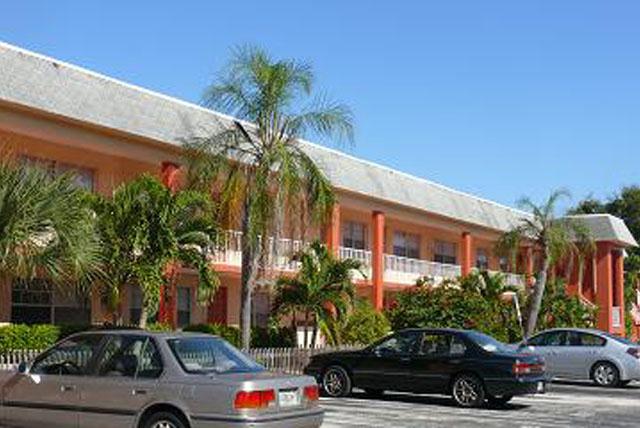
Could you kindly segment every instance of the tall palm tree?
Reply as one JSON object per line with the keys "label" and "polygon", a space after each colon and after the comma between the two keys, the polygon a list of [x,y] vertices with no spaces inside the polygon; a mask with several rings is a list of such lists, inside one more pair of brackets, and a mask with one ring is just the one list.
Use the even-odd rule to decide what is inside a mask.
{"label": "tall palm tree", "polygon": [[280,316],[287,315],[291,316],[295,323],[299,314],[304,316],[305,323],[304,346],[309,346],[308,337],[308,328],[310,324],[314,325],[311,340],[311,346],[315,347],[317,339],[318,330],[322,328],[330,330],[334,320],[340,320],[346,317],[353,305],[355,296],[355,286],[352,280],[352,272],[361,268],[360,262],[352,259],[338,260],[328,248],[316,240],[304,251],[295,258],[300,261],[300,271],[293,277],[280,277],[276,284],[276,294],[274,302],[274,310]]}
{"label": "tall palm tree", "polygon": [[[232,222],[236,220],[233,214],[241,213],[242,244],[241,293],[241,319],[243,346],[248,349],[250,343],[251,309],[252,293],[260,268],[264,267],[267,239],[259,240],[270,235],[279,236],[285,215],[298,216],[310,215],[315,223],[325,220],[334,202],[334,195],[328,179],[303,149],[300,138],[311,136],[351,140],[353,136],[352,116],[349,109],[322,96],[312,97],[314,78],[311,67],[307,63],[290,60],[274,60],[262,50],[249,47],[235,50],[225,71],[218,80],[207,89],[204,100],[206,106],[220,110],[247,122],[236,121],[233,126],[207,138],[196,138],[186,144],[186,159],[189,185],[210,191],[212,183],[221,179],[220,198],[220,209]],[[300,222],[307,223],[306,217]]]}
{"label": "tall palm tree", "polygon": [[522,208],[531,212],[531,217],[521,218],[519,224],[509,231],[505,232],[496,248],[513,255],[521,241],[530,241],[540,258],[541,265],[533,287],[533,292],[529,300],[525,336],[530,337],[535,331],[550,268],[577,248],[575,243],[578,236],[580,240],[587,239],[589,232],[582,223],[569,217],[560,219],[556,218],[555,213],[558,201],[563,197],[568,197],[568,192],[561,190],[553,192],[543,204],[537,205],[528,198],[524,198],[517,204]]}
{"label": "tall palm tree", "polygon": [[95,230],[95,223],[88,201],[86,192],[76,187],[72,173],[53,177],[49,172],[35,166],[20,165],[4,158],[0,163],[0,274],[11,277],[30,278],[42,276],[61,284],[77,283],[77,281],[87,280],[101,268],[100,243]]}
{"label": "tall palm tree", "polygon": [[119,316],[117,308],[126,285],[134,284],[140,287],[143,299],[139,327],[146,327],[148,316],[157,310],[161,286],[168,281],[166,265],[176,262],[197,269],[199,277],[198,300],[207,302],[215,291],[218,283],[210,258],[216,233],[212,213],[211,201],[208,195],[193,191],[181,191],[174,194],[155,177],[145,174],[134,180],[123,184],[114,190],[112,199],[96,196],[94,206],[99,218],[99,229],[104,243],[105,265],[105,282],[112,311]]}

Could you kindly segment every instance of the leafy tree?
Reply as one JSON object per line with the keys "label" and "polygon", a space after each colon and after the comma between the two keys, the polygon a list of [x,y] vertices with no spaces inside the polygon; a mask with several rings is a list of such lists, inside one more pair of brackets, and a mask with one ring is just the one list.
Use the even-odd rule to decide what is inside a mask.
{"label": "leafy tree", "polygon": [[215,291],[218,282],[209,257],[213,248],[215,232],[210,198],[205,194],[193,191],[181,191],[174,194],[155,177],[145,174],[130,182],[124,183],[114,190],[112,199],[95,195],[94,206],[98,216],[99,230],[104,244],[105,272],[105,282],[112,310],[116,313],[125,285],[135,284],[140,287],[143,299],[139,325],[144,329],[149,315],[157,310],[161,286],[168,281],[167,266],[171,263],[180,263],[197,269],[199,276],[198,299],[207,302]]}
{"label": "leafy tree", "polygon": [[88,202],[86,192],[74,186],[74,176],[70,174],[53,177],[46,171],[34,166],[19,165],[5,159],[0,162],[0,274],[24,278],[30,278],[41,275],[49,278],[60,284],[77,283],[81,281],[89,281],[93,275],[99,272],[101,264],[99,240],[95,231],[95,223]]}
{"label": "leafy tree", "polygon": [[[303,314],[306,328],[313,322],[314,327],[310,345],[315,348],[318,329],[322,328],[334,341],[339,332],[332,328],[337,325],[333,320],[340,320],[347,317],[353,305],[355,294],[355,286],[352,281],[352,271],[361,268],[360,262],[352,259],[339,260],[320,242],[314,241],[307,250],[301,253],[297,258],[300,262],[299,272],[293,277],[282,276],[277,280],[274,307],[276,313],[281,317],[286,315],[291,316],[295,331],[297,331],[295,324],[299,314]],[[304,347],[309,345],[307,333],[305,328]]]}
{"label": "leafy tree", "polygon": [[367,345],[384,336],[390,332],[390,324],[384,313],[377,311],[367,299],[361,299],[356,301],[355,308],[337,328],[339,335],[328,335],[329,344],[334,345],[350,344],[351,345]]}
{"label": "leafy tree", "polygon": [[222,111],[252,124],[235,121],[233,128],[226,128],[210,137],[194,139],[187,144],[186,158],[189,168],[188,181],[190,186],[210,190],[213,182],[223,181],[220,189],[221,211],[233,223],[235,213],[240,213],[242,234],[241,319],[243,346],[248,349],[250,342],[252,292],[261,267],[265,265],[267,241],[259,238],[280,234],[285,214],[310,213],[317,224],[325,219],[334,203],[334,196],[329,182],[323,173],[303,149],[300,139],[312,135],[316,136],[352,140],[353,130],[351,112],[344,105],[330,101],[324,96],[312,98],[314,78],[311,67],[306,63],[289,60],[275,60],[262,50],[249,47],[235,50],[230,62],[218,80],[209,87],[204,98],[205,105]]}
{"label": "leafy tree", "polygon": [[[555,215],[557,201],[568,194],[563,191],[554,191],[543,204],[539,205],[524,197],[519,203],[522,208],[531,212],[531,216],[520,219],[520,223],[502,236],[496,249],[503,252],[510,245],[517,245],[523,241],[530,241],[541,260],[541,266],[536,278],[533,290],[533,294],[528,301],[528,312],[526,318],[525,336],[529,337],[535,332],[550,268],[578,248],[574,243],[575,236],[579,236],[588,239],[588,232],[585,226],[577,220],[569,218],[558,219]],[[517,247],[512,247],[512,251],[516,251]]]}
{"label": "leafy tree", "polygon": [[596,322],[597,308],[594,306],[588,306],[583,303],[578,296],[571,296],[566,293],[564,280],[557,278],[548,282],[547,288],[542,303],[540,320],[539,324],[541,329],[568,327],[579,328],[593,328]]}

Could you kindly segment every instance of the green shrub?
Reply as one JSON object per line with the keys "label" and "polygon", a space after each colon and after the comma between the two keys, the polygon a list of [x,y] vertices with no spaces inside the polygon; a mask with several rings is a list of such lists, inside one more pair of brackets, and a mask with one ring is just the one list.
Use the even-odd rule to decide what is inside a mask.
{"label": "green shrub", "polygon": [[169,332],[174,330],[173,328],[170,324],[158,322],[153,322],[148,324],[147,325],[146,330],[153,332]]}
{"label": "green shrub", "polygon": [[21,324],[0,327],[0,354],[12,350],[20,350],[33,349],[38,350],[46,348],[54,344],[58,339],[60,335],[60,331],[59,327],[47,324],[30,326]]}
{"label": "green shrub", "polygon": [[219,324],[213,324],[200,324],[190,325],[184,328],[183,331],[188,332],[197,332],[215,335],[219,336],[227,341],[236,347],[241,347],[241,337],[240,330],[236,327]]}
{"label": "green shrub", "polygon": [[295,333],[291,328],[283,327],[275,327],[271,326],[266,328],[258,327],[253,328],[251,334],[251,346],[255,348],[284,348],[295,347],[296,339]]}
{"label": "green shrub", "polygon": [[361,300],[356,303],[354,311],[348,317],[341,330],[340,336],[340,340],[342,344],[359,345],[367,345],[384,336],[389,333],[391,326],[385,314],[376,311],[369,301],[365,300]]}
{"label": "green shrub", "polygon": [[566,294],[564,281],[558,279],[556,280],[549,280],[546,286],[541,309],[538,321],[537,330],[542,330],[552,328],[572,327],[581,328],[586,328],[595,327],[597,312],[597,308],[584,305],[577,296],[570,296]]}

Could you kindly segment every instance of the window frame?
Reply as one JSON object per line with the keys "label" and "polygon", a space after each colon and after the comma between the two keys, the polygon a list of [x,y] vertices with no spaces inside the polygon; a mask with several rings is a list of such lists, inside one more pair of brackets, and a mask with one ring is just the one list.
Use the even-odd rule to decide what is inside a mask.
{"label": "window frame", "polygon": [[[142,334],[127,334],[109,333],[103,335],[104,337],[99,351],[93,362],[93,366],[89,376],[104,379],[111,379],[136,381],[145,380],[154,381],[162,377],[166,369],[166,365],[164,357],[158,342],[155,337]],[[136,376],[132,377],[127,376],[115,377],[104,376],[99,374],[99,366],[98,364],[104,355],[108,341],[116,337],[131,338],[143,338],[152,343],[156,348],[161,366],[161,369],[158,375],[154,377],[141,377],[137,376],[137,370],[136,372]]]}
{"label": "window frame", "polygon": [[[420,259],[421,253],[421,235],[400,230],[394,230],[392,238],[392,252],[395,256],[414,259]],[[415,248],[411,248],[408,242],[415,242]],[[403,241],[396,245],[396,239]],[[411,252],[413,251],[417,252],[414,254]],[[397,248],[400,251],[396,251]]]}
{"label": "window frame", "polygon": [[[435,240],[433,247],[433,261],[437,263],[453,265],[458,265],[458,253],[457,243],[443,240]],[[453,250],[452,253],[454,254],[446,254],[446,252],[441,250],[448,247]]]}
{"label": "window frame", "polygon": [[[368,250],[368,231],[367,224],[362,222],[354,221],[346,221],[342,223],[341,230],[340,244],[344,247],[359,250]],[[354,238],[354,231],[356,227],[362,227],[362,246],[361,248],[355,245],[356,240]],[[351,244],[347,245],[345,241],[349,237]]]}
{"label": "window frame", "polygon": [[87,377],[92,376],[95,372],[97,359],[102,355],[106,338],[107,340],[106,334],[98,333],[81,333],[76,335],[72,335],[58,342],[37,356],[29,365],[29,372],[32,373],[35,366],[40,362],[45,359],[58,349],[62,345],[66,342],[73,340],[78,340],[79,338],[98,337],[99,341],[97,345],[96,350],[89,359],[86,366],[88,368],[81,374],[59,374],[33,373],[42,376],[72,376]]}
{"label": "window frame", "polygon": [[[477,247],[475,253],[475,267],[482,271],[488,271],[490,267],[490,257],[489,252],[486,248],[482,247]],[[485,259],[481,266],[480,261],[481,257]]]}

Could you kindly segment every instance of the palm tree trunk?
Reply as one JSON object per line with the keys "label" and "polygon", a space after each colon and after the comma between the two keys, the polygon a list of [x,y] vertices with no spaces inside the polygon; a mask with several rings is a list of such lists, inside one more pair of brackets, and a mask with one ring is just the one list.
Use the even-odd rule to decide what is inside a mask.
{"label": "palm tree trunk", "polygon": [[252,308],[252,296],[257,274],[257,267],[259,252],[256,244],[249,235],[249,197],[247,195],[244,206],[244,211],[242,219],[242,237],[241,241],[242,251],[241,280],[241,309],[240,311],[241,323],[242,348],[246,349],[250,348]]}
{"label": "palm tree trunk", "polygon": [[304,340],[304,348],[308,348],[308,336],[309,316],[309,311],[305,311],[305,321]]}
{"label": "palm tree trunk", "polygon": [[548,271],[550,267],[550,262],[547,249],[542,251],[542,261],[543,267],[534,285],[534,290],[531,303],[529,306],[529,311],[525,333],[525,339],[529,338],[535,331],[540,310],[541,310],[542,301],[547,281]]}
{"label": "palm tree trunk", "polygon": [[316,346],[317,337],[318,333],[318,329],[317,316],[314,316],[314,323],[311,340],[311,346],[314,350]]}
{"label": "palm tree trunk", "polygon": [[297,316],[296,311],[292,311],[291,327],[294,335],[294,341],[295,339],[294,347],[296,347],[297,349],[298,344],[298,340]]}
{"label": "palm tree trunk", "polygon": [[578,280],[577,278],[578,296],[583,299],[583,291],[584,271],[585,265],[584,261],[584,257],[580,256],[578,260]]}

